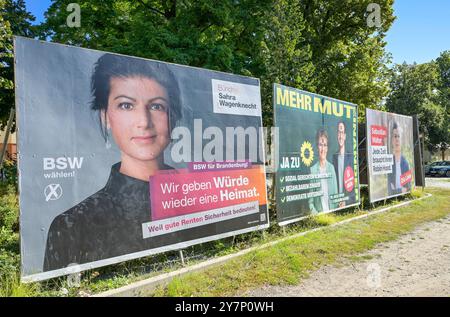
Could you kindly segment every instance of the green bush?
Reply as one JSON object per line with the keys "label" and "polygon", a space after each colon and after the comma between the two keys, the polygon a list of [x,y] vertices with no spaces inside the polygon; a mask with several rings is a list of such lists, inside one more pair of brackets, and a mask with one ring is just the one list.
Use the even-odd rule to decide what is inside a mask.
{"label": "green bush", "polygon": [[6,160],[3,162],[3,166],[1,172],[2,178],[0,181],[4,182],[7,185],[13,185],[17,192],[18,182],[17,165],[17,161],[10,160]]}
{"label": "green bush", "polygon": [[0,228],[5,228],[14,232],[19,232],[19,216],[18,199],[15,187],[11,185],[4,184],[0,186]]}
{"label": "green bush", "polygon": [[14,184],[0,184],[0,286],[0,296],[23,296],[25,291],[27,288],[19,283],[20,254],[19,243],[19,213],[16,189]]}

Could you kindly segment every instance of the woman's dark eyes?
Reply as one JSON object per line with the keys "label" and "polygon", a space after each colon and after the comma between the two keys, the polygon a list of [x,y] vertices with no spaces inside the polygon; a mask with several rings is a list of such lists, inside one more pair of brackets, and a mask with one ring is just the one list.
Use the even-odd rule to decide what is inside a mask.
{"label": "woman's dark eyes", "polygon": [[119,108],[125,110],[131,110],[133,107],[134,106],[130,103],[124,102],[119,104]]}
{"label": "woman's dark eyes", "polygon": [[[153,103],[149,105],[148,106],[148,110],[163,111],[167,110],[166,109],[166,106],[162,104],[158,103]],[[126,102],[125,102],[118,104],[118,108],[122,109],[123,110],[132,110],[134,107],[134,105],[130,103]]]}
{"label": "woman's dark eyes", "polygon": [[149,110],[165,111],[166,107],[162,104],[157,103],[153,103],[149,105]]}

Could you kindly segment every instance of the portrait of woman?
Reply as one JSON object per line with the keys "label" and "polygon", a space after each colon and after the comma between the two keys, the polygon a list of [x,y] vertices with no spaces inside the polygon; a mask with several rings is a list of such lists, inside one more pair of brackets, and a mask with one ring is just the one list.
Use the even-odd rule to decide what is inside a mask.
{"label": "portrait of woman", "polygon": [[406,159],[402,154],[402,130],[398,123],[394,121],[392,124],[391,133],[391,145],[392,151],[394,158],[394,162],[392,170],[392,173],[388,174],[388,195],[395,195],[407,192],[407,191],[411,190],[411,181],[403,185],[401,183],[401,176],[405,173],[409,171],[409,165]]}
{"label": "portrait of woman", "polygon": [[[318,162],[311,167],[310,172],[312,174],[327,174],[328,177],[320,179],[320,188],[323,193],[321,196],[315,197],[309,199],[309,207],[312,214],[316,214],[320,212],[332,210],[338,207],[337,204],[332,202],[329,197],[338,193],[336,175],[334,167],[327,159],[328,149],[328,135],[326,129],[321,128],[317,131],[316,138],[316,142],[318,150],[319,158]],[[314,180],[315,183],[318,180]]]}
{"label": "portrait of woman", "polygon": [[48,232],[44,262],[44,271],[62,268],[72,264],[80,264],[100,260],[144,250],[148,248],[148,242],[142,236],[142,224],[151,220],[149,189],[149,178],[160,170],[172,169],[164,161],[163,151],[170,143],[171,131],[181,117],[180,93],[176,78],[165,64],[149,62],[145,60],[110,54],[104,54],[95,64],[91,79],[91,92],[92,96],[91,109],[97,113],[102,135],[108,148],[112,138],[120,150],[121,160],[111,167],[109,179],[104,187],[75,206],[56,217],[53,221]]}

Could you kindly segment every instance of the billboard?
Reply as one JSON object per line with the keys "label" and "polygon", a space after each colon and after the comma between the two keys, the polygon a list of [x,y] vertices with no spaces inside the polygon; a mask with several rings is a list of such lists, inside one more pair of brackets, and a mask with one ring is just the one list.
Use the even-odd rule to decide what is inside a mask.
{"label": "billboard", "polygon": [[360,199],[359,186],[358,153],[358,110],[356,105],[335,99],[280,85],[274,83],[274,122],[279,134],[278,149],[278,158],[276,176],[276,190],[277,218],[281,226],[298,220],[309,215],[330,212],[359,204]]}
{"label": "billboard", "polygon": [[22,281],[36,281],[128,260],[268,227],[268,222],[261,110],[260,84],[258,79],[156,61],[44,42],[18,37],[15,41],[16,101],[18,129]]}
{"label": "billboard", "polygon": [[412,117],[378,111],[370,109],[366,109],[366,126],[368,167],[369,189],[370,202],[374,202],[401,195],[410,192],[414,185],[415,179],[414,174],[414,155],[413,132],[413,122]]}

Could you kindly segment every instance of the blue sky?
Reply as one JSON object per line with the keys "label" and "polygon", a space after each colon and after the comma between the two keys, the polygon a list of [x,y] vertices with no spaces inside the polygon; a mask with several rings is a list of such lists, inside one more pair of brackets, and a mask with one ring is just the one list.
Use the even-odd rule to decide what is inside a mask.
{"label": "blue sky", "polygon": [[[394,11],[397,18],[387,35],[386,39],[388,43],[387,47],[387,51],[392,53],[394,63],[401,63],[405,61],[408,63],[416,62],[421,63],[427,62],[438,57],[440,53],[445,50],[450,50],[450,0],[395,0]],[[28,9],[36,18],[37,23],[42,22],[44,18],[43,14],[50,5],[52,0],[25,0]]]}
{"label": "blue sky", "polygon": [[36,19],[35,23],[38,24],[44,21],[44,13],[50,5],[52,1],[50,0],[25,0],[27,10],[33,14],[36,18]]}
{"label": "blue sky", "polygon": [[445,50],[450,50],[450,0],[396,0],[394,4],[394,13],[397,18],[388,33],[386,39],[388,44],[386,49],[393,54],[393,63],[401,63],[405,61],[408,63],[416,62],[421,63],[427,62],[438,57],[440,53]]}

